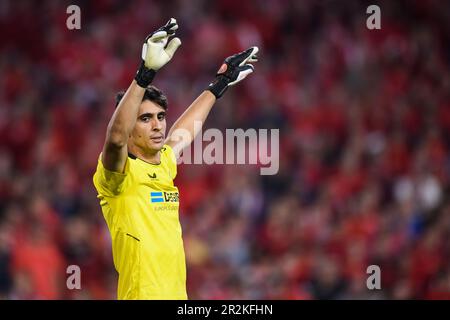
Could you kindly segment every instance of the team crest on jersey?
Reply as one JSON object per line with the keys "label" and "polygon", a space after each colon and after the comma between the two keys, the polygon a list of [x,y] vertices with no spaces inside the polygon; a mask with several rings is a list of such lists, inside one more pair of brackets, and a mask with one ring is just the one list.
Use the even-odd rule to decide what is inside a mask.
{"label": "team crest on jersey", "polygon": [[151,202],[154,203],[174,202],[179,202],[179,193],[177,192],[151,192]]}

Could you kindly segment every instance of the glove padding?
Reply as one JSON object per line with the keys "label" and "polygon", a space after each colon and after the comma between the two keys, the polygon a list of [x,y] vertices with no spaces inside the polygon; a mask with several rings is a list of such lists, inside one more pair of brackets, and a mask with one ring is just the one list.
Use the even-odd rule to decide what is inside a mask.
{"label": "glove padding", "polygon": [[181,44],[180,38],[174,37],[168,42],[169,37],[174,35],[176,30],[179,28],[175,18],[171,18],[166,24],[146,37],[145,41],[142,47],[141,57],[142,59],[141,65],[136,75],[135,79],[140,86],[145,88],[151,83],[157,71],[163,66],[171,60],[175,52]]}
{"label": "glove padding", "polygon": [[244,51],[234,55],[226,58],[224,62],[218,71],[216,75],[216,79],[211,83],[209,85],[207,89],[215,95],[217,99],[221,97],[228,87],[232,86],[241,81],[248,75],[254,71],[254,66],[247,62],[256,62],[257,60],[258,47],[254,46]]}

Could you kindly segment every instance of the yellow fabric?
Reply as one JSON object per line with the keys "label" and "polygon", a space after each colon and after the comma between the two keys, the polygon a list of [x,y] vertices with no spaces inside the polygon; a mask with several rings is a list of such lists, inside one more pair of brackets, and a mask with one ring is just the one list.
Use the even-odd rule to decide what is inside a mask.
{"label": "yellow fabric", "polygon": [[97,168],[93,178],[94,184],[97,190],[103,214],[111,234],[114,265],[119,274],[118,289],[118,299],[187,299],[186,286],[186,268],[181,226],[179,220],[179,203],[178,188],[172,183],[177,173],[175,156],[170,146],[165,145],[161,152],[161,163],[157,165],[151,164],[139,159],[127,158],[124,173],[113,172],[105,169],[99,156]]}

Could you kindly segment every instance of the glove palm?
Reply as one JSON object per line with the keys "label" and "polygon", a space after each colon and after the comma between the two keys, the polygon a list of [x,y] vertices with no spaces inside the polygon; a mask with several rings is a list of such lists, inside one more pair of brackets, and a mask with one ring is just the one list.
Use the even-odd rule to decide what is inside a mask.
{"label": "glove palm", "polygon": [[144,63],[147,68],[157,71],[163,66],[171,60],[176,50],[181,44],[180,38],[175,37],[168,43],[168,39],[172,34],[173,36],[178,28],[178,26],[175,18],[171,18],[166,25],[160,28],[151,34],[146,38],[142,48],[142,54],[141,56]]}
{"label": "glove palm", "polygon": [[175,37],[168,42],[169,37],[174,35],[178,27],[176,19],[172,18],[165,25],[147,36],[142,47],[141,57],[142,59],[140,67],[135,77],[137,84],[142,87],[145,88],[151,83],[157,71],[171,60],[175,52],[181,44],[180,38]]}

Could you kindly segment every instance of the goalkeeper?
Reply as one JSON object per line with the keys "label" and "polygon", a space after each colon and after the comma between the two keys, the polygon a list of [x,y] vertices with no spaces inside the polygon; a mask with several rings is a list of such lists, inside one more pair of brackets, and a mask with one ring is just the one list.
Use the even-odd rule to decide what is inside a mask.
{"label": "goalkeeper", "polygon": [[[173,125],[166,136],[166,122],[167,100],[160,90],[151,85],[158,70],[170,61],[181,43],[180,39],[174,36],[178,26],[176,20],[172,18],[165,25],[149,35],[145,40],[142,50],[142,61],[134,79],[124,94],[118,94],[116,109],[109,123],[104,144],[93,179],[102,211],[111,235],[114,265],[119,274],[118,287],[118,299],[187,299],[186,284],[186,266],[181,227],[179,220],[179,192],[173,181],[177,173],[177,160],[183,148],[190,144],[198,132],[194,132],[194,121],[204,122],[216,100],[222,96],[227,88],[241,81],[255,69],[249,62],[257,62],[258,47],[253,47],[225,59],[214,79]],[[180,131],[189,132],[189,135],[177,135]]]}

